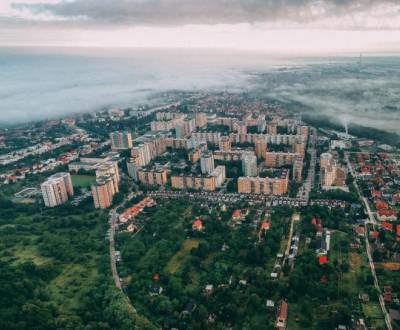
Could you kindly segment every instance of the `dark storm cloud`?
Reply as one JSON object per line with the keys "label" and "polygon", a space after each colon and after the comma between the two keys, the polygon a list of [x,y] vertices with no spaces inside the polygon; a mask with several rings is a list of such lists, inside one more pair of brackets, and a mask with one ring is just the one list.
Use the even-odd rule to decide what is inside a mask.
{"label": "dark storm cloud", "polygon": [[119,0],[67,0],[52,4],[42,3],[38,0],[38,3],[14,4],[14,8],[28,10],[35,14],[47,14],[68,19],[82,20],[92,24],[143,25],[158,26],[169,25],[174,26],[188,24],[223,24],[268,22],[273,23],[279,21],[297,23],[307,23],[326,18],[333,18],[341,15],[362,14],[371,10],[375,5],[390,4],[397,4],[398,0],[309,0]]}

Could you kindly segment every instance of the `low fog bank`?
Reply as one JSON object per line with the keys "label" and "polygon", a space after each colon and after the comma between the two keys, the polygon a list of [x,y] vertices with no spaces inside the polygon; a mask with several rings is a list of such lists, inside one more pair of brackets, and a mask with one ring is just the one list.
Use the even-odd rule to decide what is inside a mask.
{"label": "low fog bank", "polygon": [[400,58],[392,57],[358,59],[360,58],[272,58],[266,54],[242,52],[197,50],[73,49],[52,48],[48,49],[27,48],[13,49],[0,48],[0,124],[9,124],[58,117],[70,114],[87,112],[116,107],[133,107],[158,101],[155,96],[165,91],[176,90],[192,91],[196,90],[244,92],[254,92],[282,102],[288,106],[299,105],[299,111],[306,109],[328,117],[337,122],[347,122],[398,133],[400,125]]}
{"label": "low fog bank", "polygon": [[328,61],[324,64],[309,64],[294,70],[290,68],[266,73],[260,76],[259,82],[268,96],[287,104],[299,104],[317,114],[326,116],[336,122],[347,122],[400,134],[400,58],[369,58],[361,60],[357,58],[337,61],[333,60]]}
{"label": "low fog bank", "polygon": [[[0,123],[15,123],[57,117],[64,115],[93,111],[111,107],[134,107],[140,104],[153,102],[154,95],[171,90],[223,90],[240,91],[249,87],[248,77],[241,69],[252,69],[253,60],[247,60],[245,56],[237,56],[227,61],[228,55],[223,53],[215,53],[183,51],[141,50],[115,50],[93,49],[89,50],[37,49],[0,49]],[[271,66],[264,63],[259,66]]]}

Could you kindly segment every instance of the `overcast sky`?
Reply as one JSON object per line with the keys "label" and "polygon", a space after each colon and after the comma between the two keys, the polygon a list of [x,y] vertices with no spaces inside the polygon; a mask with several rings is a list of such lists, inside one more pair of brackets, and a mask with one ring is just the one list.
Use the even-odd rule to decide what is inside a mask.
{"label": "overcast sky", "polygon": [[345,52],[400,53],[400,0],[205,0],[0,0],[0,45],[7,46],[20,45],[134,47],[176,47],[233,48],[245,50],[259,50],[278,53],[298,54],[303,53],[338,53]]}

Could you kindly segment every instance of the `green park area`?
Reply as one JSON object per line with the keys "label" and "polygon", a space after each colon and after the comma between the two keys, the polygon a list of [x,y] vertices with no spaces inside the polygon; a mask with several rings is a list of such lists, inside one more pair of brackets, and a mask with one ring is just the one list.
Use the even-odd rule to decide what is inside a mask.
{"label": "green park area", "polygon": [[72,175],[71,178],[72,182],[74,187],[87,188],[91,186],[96,180],[95,176],[87,175]]}

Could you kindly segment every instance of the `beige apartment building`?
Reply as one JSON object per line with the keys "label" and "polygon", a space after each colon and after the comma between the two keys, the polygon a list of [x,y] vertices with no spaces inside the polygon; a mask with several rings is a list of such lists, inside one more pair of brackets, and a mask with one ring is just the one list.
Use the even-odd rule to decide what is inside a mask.
{"label": "beige apartment building", "polygon": [[301,155],[294,153],[274,152],[267,152],[266,154],[265,163],[267,167],[280,167],[289,165],[293,165],[294,162],[297,157]]}
{"label": "beige apartment building", "polygon": [[46,181],[41,184],[41,190],[45,206],[48,207],[54,207],[62,204],[67,202],[69,196],[73,196],[74,192],[70,174],[65,172],[60,172],[62,173],[57,173],[49,177]]}
{"label": "beige apartment building", "polygon": [[145,185],[165,185],[167,182],[167,171],[165,170],[156,170],[140,169],[137,174],[139,182]]}
{"label": "beige apartment building", "polygon": [[172,188],[179,189],[189,189],[209,191],[215,191],[217,187],[216,186],[216,181],[215,177],[209,176],[208,177],[202,176],[187,176],[182,175],[178,176],[171,176],[171,184]]}
{"label": "beige apartment building", "polygon": [[133,142],[131,133],[127,132],[112,132],[111,134],[110,132],[111,149],[114,150],[120,150],[131,149],[133,146]]}
{"label": "beige apartment building", "polygon": [[255,142],[255,152],[258,159],[264,159],[266,158],[267,148],[267,143],[265,139],[263,138],[257,138]]}
{"label": "beige apartment building", "polygon": [[245,194],[255,194],[276,195],[278,196],[286,194],[288,190],[289,178],[289,171],[284,171],[280,177],[274,178],[248,177],[240,177],[238,180],[238,192]]}
{"label": "beige apartment building", "polygon": [[230,137],[228,136],[223,136],[220,138],[219,145],[219,150],[224,151],[230,151],[231,149],[231,144]]}
{"label": "beige apartment building", "polygon": [[99,208],[104,209],[109,208],[112,204],[113,196],[116,194],[118,186],[115,186],[113,179],[109,176],[97,177],[96,183],[91,186],[91,189],[94,202],[95,208]]}

